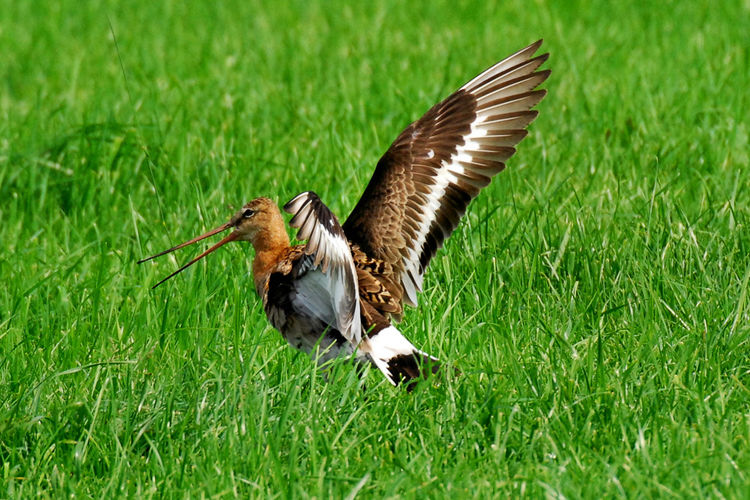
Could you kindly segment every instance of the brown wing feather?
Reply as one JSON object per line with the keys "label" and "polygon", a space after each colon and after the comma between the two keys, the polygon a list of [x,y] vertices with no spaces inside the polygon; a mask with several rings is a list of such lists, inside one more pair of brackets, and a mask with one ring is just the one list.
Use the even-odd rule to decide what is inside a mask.
{"label": "brown wing feather", "polygon": [[[403,313],[400,294],[395,297],[391,290],[400,291],[400,286],[393,282],[391,278],[393,274],[388,264],[383,261],[375,259],[367,255],[357,245],[350,245],[357,273],[360,300],[362,304],[368,304],[385,317],[391,317],[399,321]],[[365,324],[366,330],[369,324]]]}
{"label": "brown wing feather", "polygon": [[361,198],[343,226],[346,236],[369,256],[382,261],[389,267],[385,275],[390,281],[384,284],[391,296],[398,300],[414,305],[422,283],[422,276],[432,257],[454,230],[469,203],[492,178],[505,167],[504,162],[516,152],[514,146],[526,136],[525,128],[538,114],[531,109],[543,98],[547,91],[534,89],[548,77],[549,71],[536,71],[549,54],[532,57],[541,44],[541,40],[491,67],[443,101],[435,105],[421,118],[407,127],[397,138],[379,161],[374,173]]}

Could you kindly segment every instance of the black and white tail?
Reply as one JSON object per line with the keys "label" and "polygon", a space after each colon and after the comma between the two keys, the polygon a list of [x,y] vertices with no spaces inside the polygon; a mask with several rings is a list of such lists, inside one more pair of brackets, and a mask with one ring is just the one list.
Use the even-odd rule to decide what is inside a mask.
{"label": "black and white tail", "polygon": [[386,377],[394,386],[406,382],[408,390],[412,390],[417,381],[437,372],[439,368],[439,360],[432,356],[418,349],[406,339],[396,327],[390,325],[375,333],[372,333],[366,340],[366,345],[361,346],[363,352],[367,353],[371,361]]}

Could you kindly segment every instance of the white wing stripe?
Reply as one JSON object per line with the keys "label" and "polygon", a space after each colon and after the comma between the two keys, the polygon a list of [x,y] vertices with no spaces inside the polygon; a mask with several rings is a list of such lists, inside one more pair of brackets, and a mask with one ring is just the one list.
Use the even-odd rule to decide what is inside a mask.
{"label": "white wing stripe", "polygon": [[[506,130],[502,119],[485,122],[492,115],[503,114],[507,115],[521,111],[525,112],[538,101],[532,94],[510,95],[506,94],[506,88],[494,90],[486,98],[485,103],[503,99],[503,101],[483,109],[479,104],[476,118],[472,124],[469,133],[464,136],[464,142],[449,159],[441,162],[439,169],[433,178],[433,183],[425,196],[426,200],[418,214],[418,225],[415,232],[416,239],[403,258],[404,270],[402,281],[408,301],[417,304],[417,294],[422,288],[423,275],[424,269],[420,269],[420,258],[432,225],[442,205],[442,200],[448,186],[457,184],[460,180],[472,185],[485,184],[467,178],[467,173],[488,177],[500,171],[503,166],[501,162],[508,158],[515,151],[510,144],[514,145],[526,135],[516,130]],[[496,169],[488,169],[478,162],[479,158],[489,158],[498,165]],[[521,121],[532,120],[534,115],[530,118],[524,117]],[[511,122],[519,119],[514,117],[506,120]],[[506,148],[499,150],[491,149],[494,147]],[[541,91],[539,99],[544,95]]]}
{"label": "white wing stripe", "polygon": [[299,228],[297,239],[308,240],[305,250],[305,254],[313,256],[313,269],[309,270],[295,285],[301,297],[299,307],[311,308],[310,312],[323,317],[318,318],[333,326],[356,347],[360,343],[362,336],[357,274],[350,248],[342,229],[335,217],[314,192],[306,192],[297,196],[283,207],[286,211],[294,214],[289,226]]}

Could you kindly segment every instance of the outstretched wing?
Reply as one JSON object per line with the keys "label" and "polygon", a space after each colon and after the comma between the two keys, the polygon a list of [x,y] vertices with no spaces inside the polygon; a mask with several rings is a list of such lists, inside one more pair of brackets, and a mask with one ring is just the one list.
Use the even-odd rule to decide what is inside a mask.
{"label": "outstretched wing", "polygon": [[362,336],[357,285],[357,275],[350,248],[345,235],[336,217],[322,202],[314,192],[306,192],[298,195],[284,206],[284,210],[294,215],[290,222],[291,227],[299,228],[297,239],[308,241],[303,252],[310,257],[300,261],[307,268],[295,270],[301,276],[295,285],[296,292],[295,299],[299,301],[298,307],[310,309],[308,312],[324,322],[331,325],[355,346],[359,344]]}
{"label": "outstretched wing", "polygon": [[455,229],[468,204],[491,179],[505,167],[505,161],[515,153],[514,146],[528,134],[524,128],[536,118],[538,112],[531,110],[546,94],[546,90],[533,90],[549,76],[549,70],[536,71],[549,55],[532,56],[541,45],[540,40],[489,68],[446,99],[432,107],[426,114],[403,131],[379,161],[374,173],[362,196],[343,226],[346,236],[368,254],[389,264],[395,283],[400,283],[401,290],[391,291],[407,303],[416,306],[417,292],[421,290],[424,272],[433,256]]}

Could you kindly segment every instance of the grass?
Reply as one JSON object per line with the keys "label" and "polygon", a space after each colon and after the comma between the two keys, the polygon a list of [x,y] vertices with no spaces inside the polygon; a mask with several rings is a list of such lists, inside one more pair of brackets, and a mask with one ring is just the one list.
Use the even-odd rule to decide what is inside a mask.
{"label": "grass", "polygon": [[[260,2],[4,2],[0,11],[0,282],[0,496],[17,497],[508,497],[745,497],[750,489],[750,178],[748,151],[750,65],[748,2],[613,3],[593,0],[574,3],[417,2],[407,8],[390,1],[357,5],[299,2],[276,6]],[[354,205],[379,156],[405,125],[488,65],[542,36],[551,54],[549,94],[517,155],[478,200],[430,269],[419,308],[408,311],[402,328],[415,344],[462,369],[461,377],[441,377],[411,394],[393,389],[370,372],[365,393],[348,363],[341,361],[326,384],[306,357],[289,349],[264,316],[247,273],[251,250],[242,244],[225,249],[153,292],[150,286],[192,255],[187,251],[154,264],[135,266],[136,260],[223,222],[243,202],[263,194],[283,203],[301,190],[314,189],[342,219]]]}

